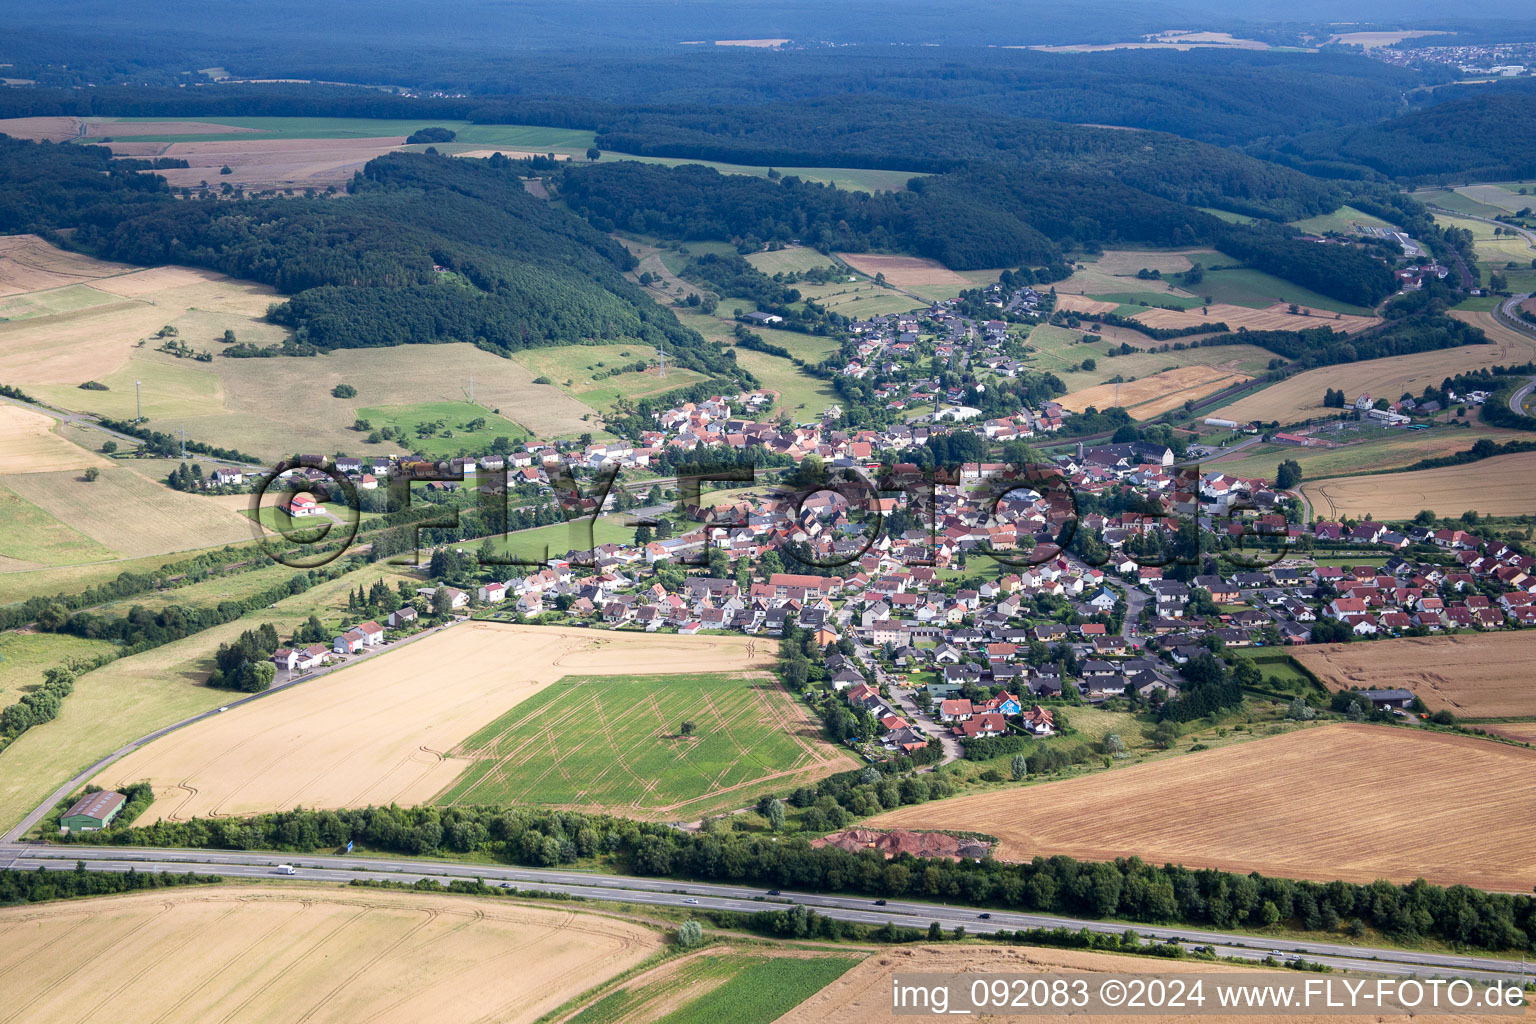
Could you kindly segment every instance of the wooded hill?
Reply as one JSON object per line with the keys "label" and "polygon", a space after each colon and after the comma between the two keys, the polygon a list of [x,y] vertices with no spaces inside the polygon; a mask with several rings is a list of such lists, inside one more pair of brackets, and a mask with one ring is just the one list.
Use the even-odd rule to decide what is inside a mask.
{"label": "wooded hill", "polygon": [[1266,154],[1312,173],[1331,177],[1362,178],[1381,176],[1409,183],[1467,182],[1517,180],[1536,176],[1536,91],[1460,86],[1445,91],[1458,98],[1374,124],[1309,133],[1286,142]]}
{"label": "wooded hill", "polygon": [[247,200],[173,199],[159,179],[115,173],[105,148],[20,142],[0,137],[0,231],[47,231],[76,227],[68,244],[100,257],[142,265],[178,264],[204,267],[271,285],[292,298],[272,311],[271,319],[295,329],[299,340],[321,350],[464,341],[503,355],[530,347],[630,338],[669,348],[678,363],[711,374],[735,375],[735,364],[621,276],[633,260],[620,245],[557,206],[534,199],[512,171],[473,161],[423,154],[392,153],[370,162],[349,187],[350,197]]}
{"label": "wooded hill", "polygon": [[565,169],[558,185],[562,199],[604,231],[619,228],[680,240],[739,240],[747,250],[767,241],[794,241],[834,251],[892,250],[935,259],[956,270],[1012,266],[1039,266],[1059,261],[1062,249],[1083,245],[1211,245],[1249,264],[1344,301],[1368,306],[1391,294],[1396,286],[1389,265],[1356,248],[1301,241],[1292,229],[1229,224],[1201,210],[1140,190],[1106,174],[1086,170],[1045,172],[1020,167],[978,166],[912,180],[907,191],[870,194],[846,191],[789,176],[779,180],[722,174],[700,164],[670,168],[628,160]]}

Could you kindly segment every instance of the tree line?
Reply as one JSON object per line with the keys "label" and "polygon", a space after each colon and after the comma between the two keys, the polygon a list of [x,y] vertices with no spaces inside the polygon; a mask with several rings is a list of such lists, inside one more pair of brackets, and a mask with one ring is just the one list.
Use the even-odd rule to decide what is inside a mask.
{"label": "tree line", "polygon": [[195,819],[69,835],[59,842],[306,851],[344,847],[349,841],[372,850],[421,856],[442,853],[482,853],[508,863],[545,867],[594,858],[639,875],[896,898],[940,899],[952,903],[1095,918],[1219,928],[1258,928],[1279,925],[1324,936],[1343,929],[1357,935],[1372,927],[1397,942],[1414,943],[1427,939],[1494,951],[1528,950],[1536,933],[1536,900],[1529,894],[1488,893],[1465,886],[1441,887],[1419,880],[1407,884],[1306,881],[1169,865],[1157,867],[1133,857],[1089,863],[1058,855],[1025,863],[929,861],[904,854],[889,861],[872,849],[853,854],[833,846],[813,848],[806,836],[771,836],[715,828],[691,834],[660,824],[559,810],[470,806],[404,808],[393,806],[345,810],[293,810],[240,819]]}

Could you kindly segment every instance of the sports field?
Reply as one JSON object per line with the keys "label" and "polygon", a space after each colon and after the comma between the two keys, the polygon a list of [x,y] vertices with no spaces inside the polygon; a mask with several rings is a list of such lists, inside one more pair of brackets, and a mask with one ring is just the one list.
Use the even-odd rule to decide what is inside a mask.
{"label": "sports field", "polygon": [[[450,755],[473,760],[473,765],[440,799],[441,804],[539,803],[644,817],[694,818],[751,803],[763,792],[806,784],[834,771],[854,767],[852,759],[821,741],[818,725],[770,675],[674,674],[663,676],[570,676],[537,694],[463,742]],[[681,732],[684,720],[693,723],[691,734]]]}
{"label": "sports field", "polygon": [[1334,478],[1301,485],[1302,493],[1311,501],[1316,517],[1334,519],[1342,517],[1359,518],[1369,513],[1379,520],[1406,520],[1425,509],[1452,516],[1471,510],[1486,515],[1527,515],[1533,513],[1533,498],[1536,494],[1536,452],[1525,452],[1454,466],[1408,472]]}
{"label": "sports field", "polygon": [[532,1022],[584,991],[639,964],[663,946],[661,933],[636,923],[577,911],[444,895],[317,886],[246,885],[166,890],[0,910],[0,973],[12,1019],[40,1024],[109,1021],[139,1024],[168,1021],[219,1021],[228,1024],[273,1024],[290,1021],[379,1024]]}
{"label": "sports field", "polygon": [[1123,408],[1135,419],[1146,420],[1181,406],[1186,402],[1253,378],[1235,371],[1206,366],[1191,365],[1177,368],[1120,384],[1104,384],[1071,393],[1059,399],[1063,407],[1079,413],[1092,406],[1101,410],[1116,406]]}
{"label": "sports field", "polygon": [[109,789],[128,780],[151,779],[158,797],[142,820],[182,819],[197,815],[236,815],[301,806],[330,807],[424,803],[442,793],[475,763],[458,749],[480,730],[564,676],[707,670],[741,672],[765,666],[772,656],[771,643],[742,636],[696,636],[618,633],[469,622],[447,629],[273,697],[203,721],[151,743],[106,769],[95,782]]}
{"label": "sports field", "polygon": [[1532,685],[1530,667],[1536,656],[1536,633],[1524,630],[1516,632],[1465,633],[1452,636],[1408,637],[1361,644],[1307,645],[1290,652],[1331,689],[1366,689],[1387,686],[1409,689],[1432,710],[1448,709],[1460,718],[1505,718],[1536,717],[1536,686]]}
{"label": "sports field", "polygon": [[[1056,853],[1094,861],[1136,855],[1152,862],[1322,880],[1409,882],[1419,876],[1438,884],[1464,884],[1492,890],[1527,892],[1536,880],[1536,847],[1530,827],[1536,808],[1536,752],[1462,736],[1342,722],[1154,761],[1106,773],[905,807],[868,820],[871,827],[978,831],[1000,838],[999,859],[1019,860]],[[1477,780],[1477,800],[1467,800],[1469,779]]]}

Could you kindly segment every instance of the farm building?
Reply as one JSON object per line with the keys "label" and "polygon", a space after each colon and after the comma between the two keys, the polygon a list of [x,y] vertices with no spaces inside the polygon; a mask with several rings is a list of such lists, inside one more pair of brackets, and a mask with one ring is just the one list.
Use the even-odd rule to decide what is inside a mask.
{"label": "farm building", "polygon": [[99,791],[85,796],[72,805],[60,819],[60,827],[71,832],[97,830],[104,828],[114,820],[126,802],[126,797],[121,793],[113,791]]}

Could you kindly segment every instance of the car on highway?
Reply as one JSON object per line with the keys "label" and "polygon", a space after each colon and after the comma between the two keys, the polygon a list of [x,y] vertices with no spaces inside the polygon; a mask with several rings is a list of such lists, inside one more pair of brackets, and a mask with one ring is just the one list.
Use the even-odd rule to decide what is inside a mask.
{"label": "car on highway", "polygon": [[772,896],[778,896],[782,895],[781,891],[777,889],[772,889],[767,892],[767,895]]}
{"label": "car on highway", "polygon": [[685,899],[685,904],[691,905],[695,905],[699,904],[699,899],[690,897]]}
{"label": "car on highway", "polygon": [[884,899],[881,899],[874,901],[874,905],[879,906],[883,906],[887,905],[887,901]]}
{"label": "car on highway", "polygon": [[985,912],[978,915],[978,919],[983,920],[990,920],[992,915],[988,912]]}
{"label": "car on highway", "polygon": [[226,711],[229,709],[228,706],[218,707],[217,711],[221,713]]}

